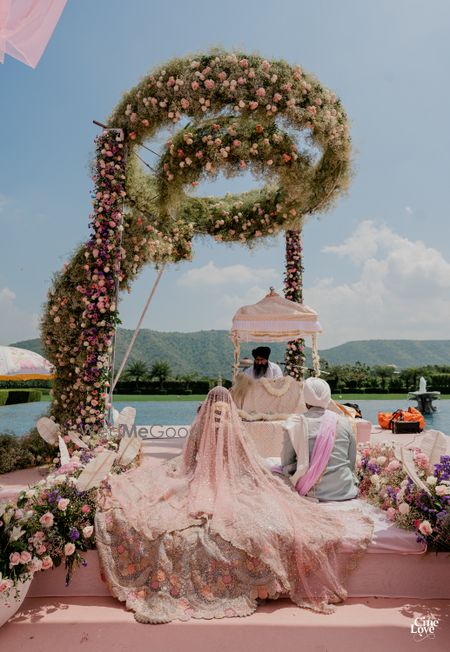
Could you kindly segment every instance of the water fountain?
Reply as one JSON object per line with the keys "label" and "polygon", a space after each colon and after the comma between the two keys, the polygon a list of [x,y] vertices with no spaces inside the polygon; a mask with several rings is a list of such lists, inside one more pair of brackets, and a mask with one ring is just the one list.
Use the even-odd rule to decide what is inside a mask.
{"label": "water fountain", "polygon": [[417,400],[417,407],[420,412],[424,414],[431,414],[436,411],[437,408],[433,405],[433,401],[440,398],[440,391],[427,391],[427,384],[426,379],[422,376],[419,381],[419,387],[418,391],[408,392],[408,400]]}

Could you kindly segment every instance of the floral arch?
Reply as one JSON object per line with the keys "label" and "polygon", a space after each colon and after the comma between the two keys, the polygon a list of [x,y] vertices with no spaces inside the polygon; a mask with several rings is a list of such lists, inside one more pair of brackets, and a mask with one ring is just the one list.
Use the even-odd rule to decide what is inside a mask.
{"label": "floral arch", "polygon": [[[52,414],[65,428],[89,425],[98,430],[104,422],[110,377],[113,338],[118,321],[118,292],[128,287],[144,265],[191,259],[193,236],[208,235],[220,241],[251,245],[254,240],[275,235],[281,230],[297,234],[306,215],[329,209],[349,184],[351,148],[347,117],[338,97],[299,67],[253,55],[215,51],[171,61],[156,69],[125,94],[113,112],[101,136],[97,137],[93,179],[95,185],[89,239],[77,250],[69,263],[54,278],[41,324],[46,355],[56,368]],[[230,177],[248,168],[267,183],[262,189],[219,197],[194,197],[187,190],[220,172]],[[159,130],[178,123],[185,116],[190,122],[169,139],[154,169],[144,170],[138,151]],[[297,242],[293,271],[287,273],[287,282],[300,274],[301,260]],[[321,153],[317,159],[299,140],[299,134]],[[293,285],[289,297],[298,295],[298,283]]]}

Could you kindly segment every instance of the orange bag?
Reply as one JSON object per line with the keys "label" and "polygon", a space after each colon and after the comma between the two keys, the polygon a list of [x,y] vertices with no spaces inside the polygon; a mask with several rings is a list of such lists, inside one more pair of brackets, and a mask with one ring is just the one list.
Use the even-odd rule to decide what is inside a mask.
{"label": "orange bag", "polygon": [[378,422],[381,428],[386,429],[391,429],[391,425],[392,421],[419,422],[420,428],[423,431],[425,424],[425,419],[421,412],[415,408],[410,407],[406,410],[399,409],[392,413],[390,412],[378,412]]}

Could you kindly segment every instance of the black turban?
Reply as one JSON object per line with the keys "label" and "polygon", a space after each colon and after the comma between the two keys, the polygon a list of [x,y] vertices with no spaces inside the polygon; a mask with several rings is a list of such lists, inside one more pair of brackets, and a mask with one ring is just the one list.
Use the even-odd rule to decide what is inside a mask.
{"label": "black turban", "polygon": [[268,360],[270,355],[271,351],[270,347],[262,346],[261,346],[252,350],[252,355],[254,358],[259,357],[263,358]]}

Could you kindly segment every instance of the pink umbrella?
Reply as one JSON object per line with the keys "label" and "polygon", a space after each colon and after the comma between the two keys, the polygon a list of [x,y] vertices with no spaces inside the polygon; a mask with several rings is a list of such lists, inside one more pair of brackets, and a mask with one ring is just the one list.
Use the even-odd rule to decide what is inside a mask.
{"label": "pink umbrella", "polygon": [[0,62],[3,63],[5,53],[34,68],[36,67],[57,24],[67,0],[0,0]]}

